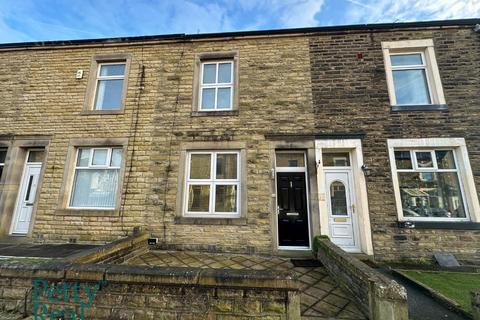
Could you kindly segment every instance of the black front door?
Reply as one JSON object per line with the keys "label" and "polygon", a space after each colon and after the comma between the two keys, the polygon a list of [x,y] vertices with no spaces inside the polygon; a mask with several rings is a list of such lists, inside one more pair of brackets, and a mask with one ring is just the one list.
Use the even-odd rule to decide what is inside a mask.
{"label": "black front door", "polygon": [[308,218],[305,177],[305,173],[277,173],[277,190],[278,220],[279,246],[294,246],[309,247]]}

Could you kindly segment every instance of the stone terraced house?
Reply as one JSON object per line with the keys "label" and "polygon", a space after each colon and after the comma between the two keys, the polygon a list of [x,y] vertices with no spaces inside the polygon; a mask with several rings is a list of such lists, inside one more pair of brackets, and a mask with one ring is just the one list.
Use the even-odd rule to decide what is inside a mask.
{"label": "stone terraced house", "polygon": [[136,227],[150,232],[164,248],[226,252],[295,254],[311,250],[313,236],[326,235],[346,251],[372,255],[381,260],[430,259],[435,252],[450,252],[462,259],[480,259],[480,37],[478,19],[207,34],[5,44],[0,44],[0,239],[36,242],[105,243],[131,234]]}

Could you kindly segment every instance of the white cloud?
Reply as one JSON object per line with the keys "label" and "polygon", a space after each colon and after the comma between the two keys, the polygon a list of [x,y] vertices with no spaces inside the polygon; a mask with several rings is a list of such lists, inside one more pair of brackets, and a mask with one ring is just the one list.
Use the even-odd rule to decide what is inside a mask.
{"label": "white cloud", "polygon": [[0,0],[0,42],[112,37],[176,33],[200,33],[283,28],[288,28],[361,23],[368,23],[463,18],[480,16],[480,0],[235,0],[65,0]]}
{"label": "white cloud", "polygon": [[157,0],[138,0],[134,1],[122,0],[83,0],[79,1],[57,0],[42,1],[28,0],[22,0],[20,5],[15,5],[14,0],[4,0],[7,2],[0,2],[0,42],[89,38],[130,36],[137,35],[176,33],[218,32],[233,30],[226,7],[215,3],[198,3],[193,0],[173,0],[169,1]]}
{"label": "white cloud", "polygon": [[463,18],[474,18],[480,16],[480,0],[383,0],[373,0],[369,1],[359,0],[346,0],[349,4],[344,19],[344,23],[370,23],[425,20],[439,20]]}
{"label": "white cloud", "polygon": [[314,16],[321,10],[324,2],[323,0],[307,0],[303,1],[297,1],[289,6],[285,8],[285,10],[279,18],[286,27],[303,27],[316,26],[318,23]]}
{"label": "white cloud", "polygon": [[12,28],[2,19],[2,15],[0,13],[0,42],[8,43],[9,42],[17,42],[22,41],[26,42],[34,40],[33,39],[33,38],[27,34],[23,32],[21,32]]}
{"label": "white cloud", "polygon": [[325,0],[243,0],[238,3],[244,12],[249,12],[262,17],[259,21],[263,21],[265,22],[275,20],[279,26],[285,28],[315,26],[319,24],[315,17],[321,10]]}

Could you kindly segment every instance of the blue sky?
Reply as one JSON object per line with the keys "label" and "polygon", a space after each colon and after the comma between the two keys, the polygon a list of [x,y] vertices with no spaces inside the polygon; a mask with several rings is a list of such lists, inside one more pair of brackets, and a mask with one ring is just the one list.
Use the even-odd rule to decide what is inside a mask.
{"label": "blue sky", "polygon": [[480,0],[237,0],[57,0],[0,0],[0,43],[34,41],[95,38],[180,33],[200,33],[304,27],[351,24],[470,18],[480,17]]}

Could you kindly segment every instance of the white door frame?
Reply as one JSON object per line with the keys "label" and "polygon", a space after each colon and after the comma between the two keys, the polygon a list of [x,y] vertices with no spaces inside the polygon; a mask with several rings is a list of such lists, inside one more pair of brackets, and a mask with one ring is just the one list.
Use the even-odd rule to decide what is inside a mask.
{"label": "white door frame", "polygon": [[[311,250],[312,246],[311,228],[310,223],[309,193],[308,172],[307,153],[304,151],[293,149],[291,150],[276,150],[274,158],[275,168],[274,176],[275,190],[275,217],[277,248],[279,250],[293,250],[306,251]],[[278,201],[277,178],[277,172],[292,173],[304,173],[305,177],[305,184],[307,215],[308,235],[309,243],[309,247],[289,246],[279,246],[279,234],[278,213]],[[276,153],[299,153],[303,154],[304,158],[304,167],[276,167]]]}
{"label": "white door frame", "polygon": [[[346,173],[348,178],[345,182],[347,190],[347,203],[348,209],[350,213],[350,217],[352,226],[353,238],[355,245],[353,246],[343,246],[342,249],[348,252],[361,252],[361,249],[359,233],[358,219],[354,209],[351,207],[356,205],[356,200],[354,188],[354,179],[351,167],[331,167],[327,168],[324,168],[325,178],[325,187],[326,195],[327,213],[329,220],[329,236],[331,237],[332,229],[330,223],[331,206],[331,202],[328,196],[331,193],[327,184],[327,174],[331,173],[332,174],[342,174]],[[340,180],[334,180],[332,181],[342,181]]]}
{"label": "white door frame", "polygon": [[356,214],[358,229],[359,243],[362,252],[369,255],[373,255],[373,250],[367,193],[365,176],[361,168],[363,164],[363,155],[361,141],[360,139],[328,139],[324,140],[315,140],[315,152],[317,167],[317,178],[320,219],[320,231],[321,235],[329,235],[329,223],[325,181],[325,171],[329,169],[323,168],[322,157],[322,153],[326,151],[331,152],[348,151],[350,154],[352,175],[353,177],[353,197],[355,202]]}
{"label": "white door frame", "polygon": [[[9,235],[14,236],[27,236],[31,230],[34,212],[35,212],[38,192],[42,171],[42,162],[28,162],[29,155],[31,151],[44,151],[44,149],[29,149],[26,154],[20,182],[16,201],[14,210],[13,215],[10,226]],[[35,199],[32,208],[29,225],[28,231],[25,233],[15,233],[15,226],[16,226],[20,208],[22,204],[24,196],[25,196],[23,191],[24,187],[24,183],[26,183],[26,175],[30,167],[37,167],[39,170],[37,184],[34,194]]]}

